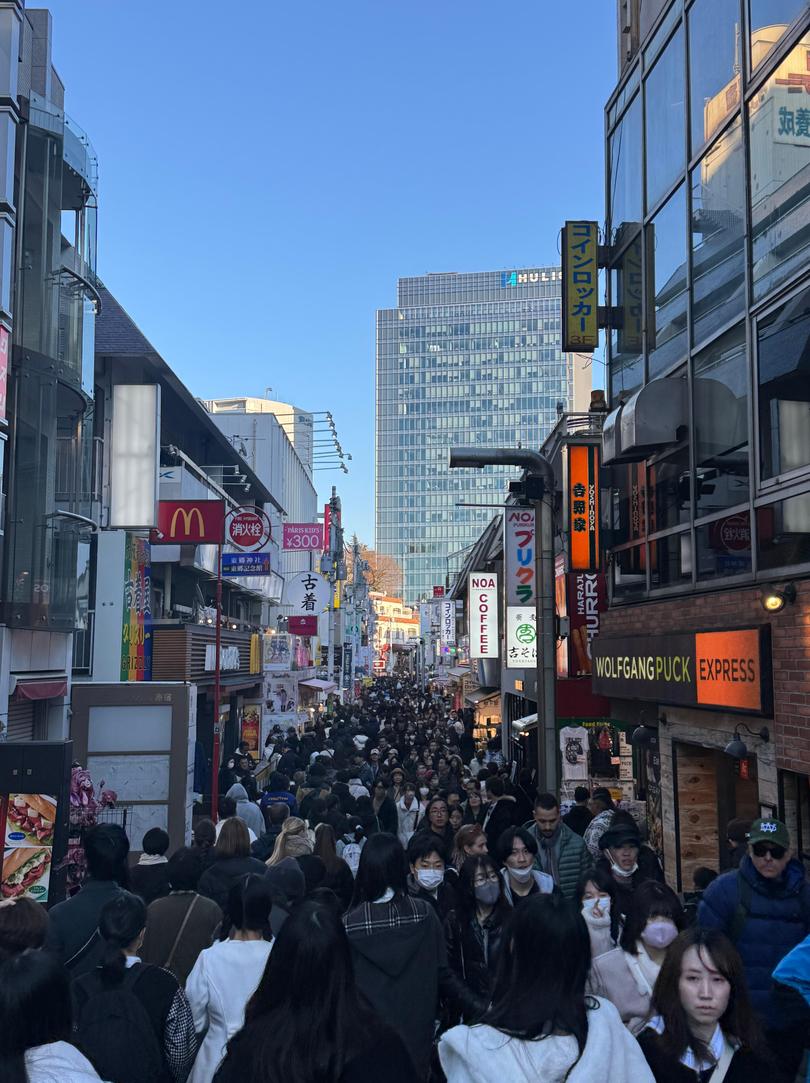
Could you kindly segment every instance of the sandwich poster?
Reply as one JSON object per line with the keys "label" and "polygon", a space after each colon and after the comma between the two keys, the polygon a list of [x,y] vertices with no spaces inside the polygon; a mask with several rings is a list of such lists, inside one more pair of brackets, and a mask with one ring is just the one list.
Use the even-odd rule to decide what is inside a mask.
{"label": "sandwich poster", "polygon": [[7,899],[26,896],[40,902],[47,902],[56,818],[56,797],[42,794],[9,794],[6,802],[5,813],[3,861],[0,873],[0,896]]}

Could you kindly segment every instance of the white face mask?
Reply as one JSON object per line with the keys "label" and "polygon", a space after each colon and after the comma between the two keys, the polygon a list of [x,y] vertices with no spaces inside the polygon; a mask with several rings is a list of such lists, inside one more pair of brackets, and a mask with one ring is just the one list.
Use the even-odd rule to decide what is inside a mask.
{"label": "white face mask", "polygon": [[627,879],[633,876],[638,869],[638,865],[636,862],[629,870],[625,870],[611,859],[610,862],[611,866],[611,870],[616,876]]}
{"label": "white face mask", "polygon": [[[611,899],[609,898],[592,898],[584,899],[582,903],[582,913],[583,917],[588,924],[593,926],[600,927],[606,926],[610,924],[611,916]],[[601,916],[594,915],[594,909],[598,905],[601,912]]]}
{"label": "white face mask", "polygon": [[444,881],[444,870],[426,869],[418,869],[416,875],[417,880],[421,886],[428,890],[434,890]]}
{"label": "white face mask", "polygon": [[530,866],[527,868],[509,868],[509,875],[519,883],[526,883],[531,879],[533,871],[532,867]]}

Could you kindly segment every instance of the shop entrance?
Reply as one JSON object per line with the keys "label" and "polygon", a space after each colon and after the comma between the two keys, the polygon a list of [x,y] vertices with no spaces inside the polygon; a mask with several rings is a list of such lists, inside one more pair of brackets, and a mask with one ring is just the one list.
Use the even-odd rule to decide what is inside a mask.
{"label": "shop entrance", "polygon": [[677,834],[676,849],[678,886],[680,890],[692,890],[694,870],[702,865],[721,872],[730,866],[730,857],[726,845],[726,831],[729,821],[735,818],[755,819],[759,814],[759,797],[755,758],[738,761],[720,751],[682,743],[674,743],[674,795]]}

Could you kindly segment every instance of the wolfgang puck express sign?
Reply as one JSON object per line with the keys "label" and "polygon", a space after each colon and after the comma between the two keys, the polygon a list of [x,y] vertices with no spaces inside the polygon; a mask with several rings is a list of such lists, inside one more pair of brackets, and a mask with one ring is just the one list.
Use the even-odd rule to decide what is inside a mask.
{"label": "wolfgang puck express sign", "polygon": [[655,701],[668,704],[767,714],[772,712],[772,687],[770,641],[770,627],[763,627],[620,639],[597,637],[592,642],[593,663],[592,682],[594,692],[609,697]]}

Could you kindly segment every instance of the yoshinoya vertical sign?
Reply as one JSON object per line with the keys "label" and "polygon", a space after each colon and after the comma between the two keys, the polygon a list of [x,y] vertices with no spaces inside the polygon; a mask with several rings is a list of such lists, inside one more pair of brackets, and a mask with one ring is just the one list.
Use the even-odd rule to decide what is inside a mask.
{"label": "yoshinoya vertical sign", "polygon": [[537,666],[537,633],[536,610],[534,606],[506,606],[506,668],[531,668]]}
{"label": "yoshinoya vertical sign", "polygon": [[600,567],[599,448],[592,444],[568,444],[567,513],[569,540],[569,567],[571,571],[597,571]]}
{"label": "yoshinoya vertical sign", "polygon": [[570,221],[564,225],[562,240],[562,261],[563,351],[590,352],[598,347],[598,224],[594,221]]}
{"label": "yoshinoya vertical sign", "polygon": [[536,529],[534,509],[519,507],[507,507],[504,512],[504,593],[506,606],[530,606],[536,603]]}
{"label": "yoshinoya vertical sign", "polygon": [[592,642],[599,633],[601,615],[607,608],[607,595],[605,579],[603,573],[573,572],[567,574],[567,613],[570,623],[568,676],[575,677],[591,675],[592,670]]}
{"label": "yoshinoya vertical sign", "polygon": [[455,646],[456,640],[456,622],[455,601],[451,600],[443,600],[440,605],[440,637],[442,645],[446,647]]}
{"label": "yoshinoya vertical sign", "polygon": [[121,681],[149,681],[152,677],[152,623],[151,600],[151,554],[149,541],[127,532],[124,549],[124,589],[122,615],[121,667]]}
{"label": "yoshinoya vertical sign", "polygon": [[499,655],[498,632],[498,577],[496,573],[482,573],[471,573],[468,583],[470,658],[495,658]]}

